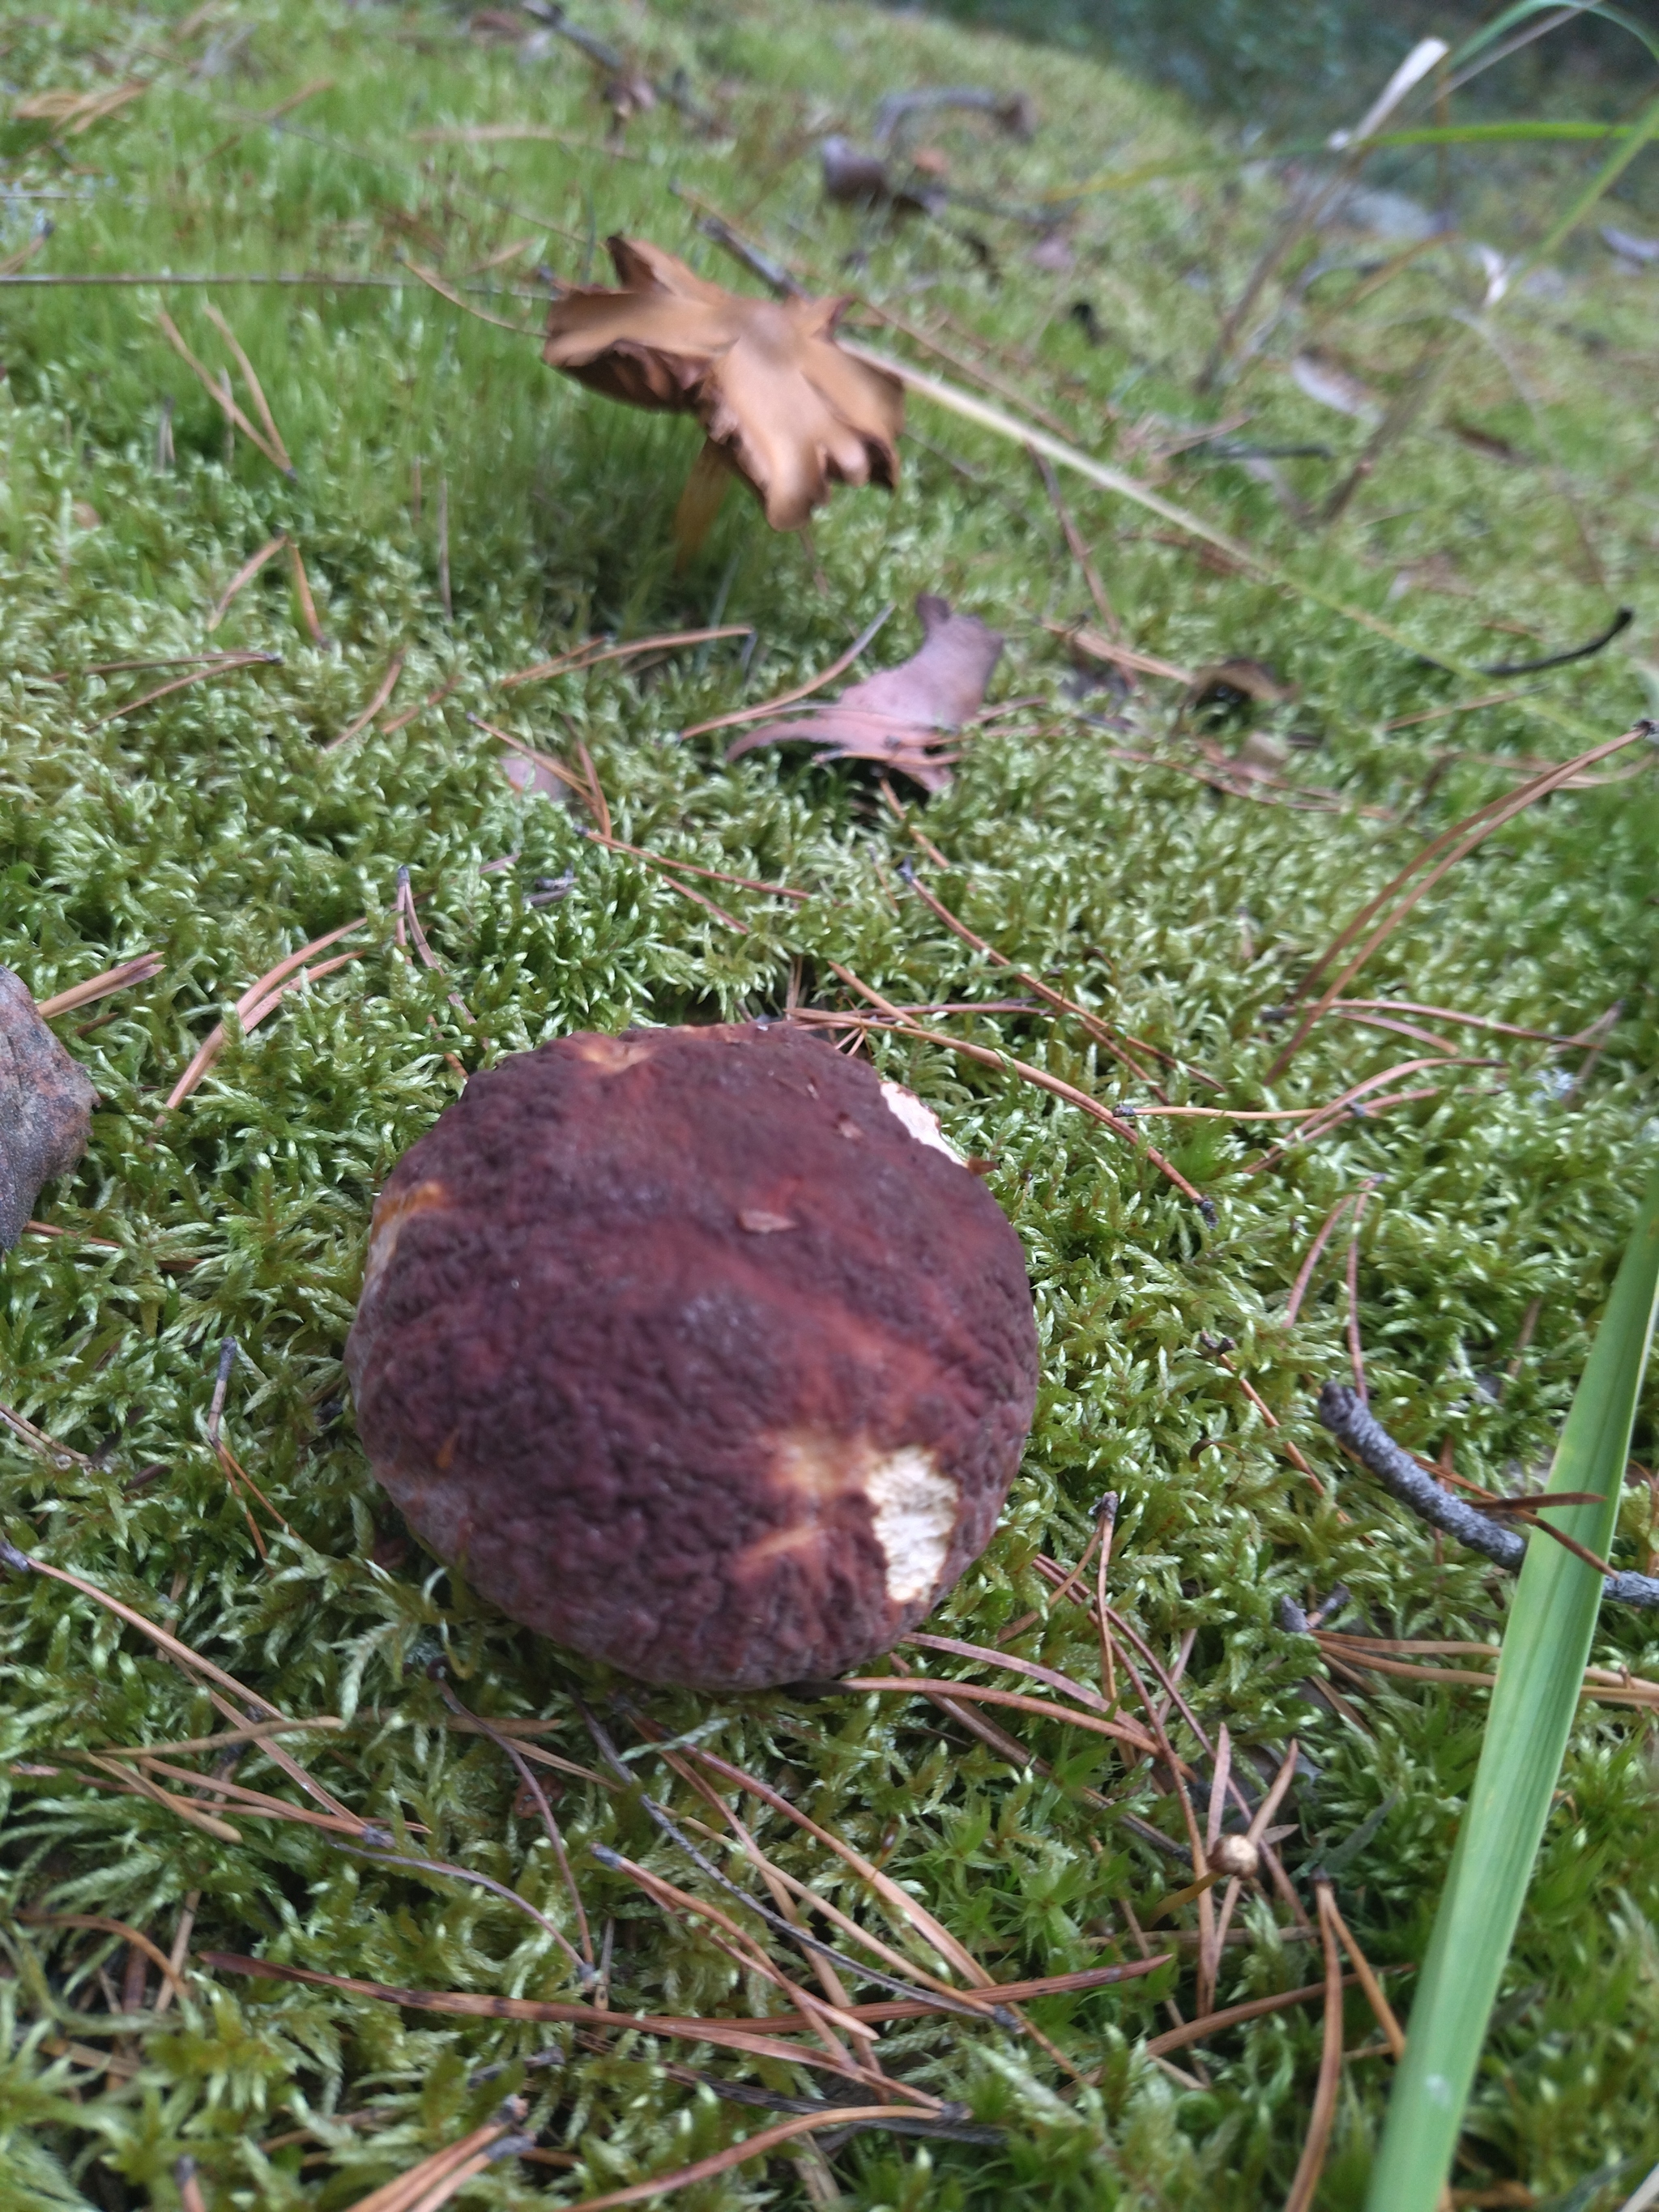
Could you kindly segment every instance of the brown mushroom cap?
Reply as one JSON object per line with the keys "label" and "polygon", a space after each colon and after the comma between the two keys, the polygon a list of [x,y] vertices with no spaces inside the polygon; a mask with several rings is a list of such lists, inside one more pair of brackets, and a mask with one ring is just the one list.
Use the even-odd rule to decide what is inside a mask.
{"label": "brown mushroom cap", "polygon": [[649,1680],[737,1688],[832,1676],[888,1644],[921,1619],[988,1542],[1030,1428],[1038,1370],[1032,1303],[1018,1238],[986,1189],[925,1127],[925,1109],[805,1031],[759,1024],[569,1036],[483,1073],[399,1161],[374,1207],[366,1282],[345,1355],[372,1468],[420,1538],[513,1620]]}

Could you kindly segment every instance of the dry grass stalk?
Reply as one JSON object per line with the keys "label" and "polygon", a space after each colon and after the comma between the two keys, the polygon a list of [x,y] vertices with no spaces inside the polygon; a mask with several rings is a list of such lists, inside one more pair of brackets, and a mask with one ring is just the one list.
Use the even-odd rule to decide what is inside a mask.
{"label": "dry grass stalk", "polygon": [[580,1963],[586,1968],[588,1979],[593,1978],[593,1953],[588,1921],[560,1829],[544,1788],[521,1749],[495,1730],[489,1721],[468,1713],[447,1682],[440,1682],[441,1692],[452,1711],[477,1721],[480,1729],[507,1756],[523,1787],[533,1802],[553,1852],[575,1916]]}
{"label": "dry grass stalk", "polygon": [[329,643],[319,620],[305,564],[298,544],[290,538],[288,545],[292,578],[304,626],[313,646],[323,648]]}
{"label": "dry grass stalk", "polygon": [[157,320],[169,344],[185,362],[225,416],[228,428],[240,430],[249,441],[280,472],[292,478],[295,472],[283,448],[254,427],[233,398],[228,375],[221,382],[193,354],[165,308],[157,310]]}
{"label": "dry grass stalk", "polygon": [[[277,1003],[295,971],[303,968],[313,955],[368,925],[366,917],[358,917],[286,957],[250,986],[234,1003],[234,1012],[245,1029],[252,1026]],[[156,1119],[158,1122],[191,1095],[222,1050],[228,1033],[222,1021],[214,1028],[181,1074]],[[365,946],[311,971],[315,975],[329,972],[369,949]]]}
{"label": "dry grass stalk", "polygon": [[0,1563],[15,1571],[33,1572],[59,1583],[88,1598],[147,1637],[187,1672],[217,1686],[247,1708],[291,1728],[300,1724],[288,1721],[276,1707],[165,1629],[85,1578],[21,1552],[0,1538]]}
{"label": "dry grass stalk", "polygon": [[[908,878],[911,889],[953,933],[997,966],[1009,969],[1018,981],[1051,1006],[1074,1017],[1090,1036],[1167,1103],[1167,1097],[1149,1071],[1141,1066],[1124,1047],[1130,1045],[1170,1066],[1184,1066],[1172,1056],[1138,1038],[1124,1036],[1123,1042],[1101,1018],[1030,972],[1016,967],[1008,956],[966,926],[912,872]],[[1215,1080],[1198,1071],[1199,1079],[1218,1089]]]}
{"label": "dry grass stalk", "polygon": [[365,707],[338,736],[320,748],[324,754],[332,753],[360,734],[390,701],[402,672],[405,655],[400,650],[393,653],[380,683]]}
{"label": "dry grass stalk", "polygon": [[253,401],[267,440],[277,459],[277,465],[290,478],[296,473],[273,417],[260,382],[249,359],[221,311],[210,301],[204,305],[204,312],[224,339],[235,361]]}
{"label": "dry grass stalk", "polygon": [[1396,2063],[1404,2055],[1405,2034],[1372,1967],[1338,1910],[1332,1893],[1327,1909],[1331,1926],[1348,1959]]}
{"label": "dry grass stalk", "polygon": [[689,739],[721,729],[762,720],[811,695],[833,682],[852,666],[895,611],[890,601],[836,660],[816,677],[758,705],[735,710],[683,730],[681,738]]}
{"label": "dry grass stalk", "polygon": [[147,951],[36,1004],[36,1012],[44,1018],[52,1018],[152,979],[162,970],[162,955]]}
{"label": "dry grass stalk", "polygon": [[509,689],[568,672],[585,672],[601,663],[720,641],[731,637],[753,635],[753,627],[747,624],[726,624],[700,629],[665,633],[623,643],[608,645],[599,639],[592,639],[563,654],[496,679],[498,688]]}
{"label": "dry grass stalk", "polygon": [[971,1987],[990,1988],[995,1980],[965,1947],[911,1895],[848,1844],[810,1818],[770,1786],[702,1747],[690,1747],[689,1754],[705,1768],[746,1790],[819,1841],[860,1877],[893,1914]]}
{"label": "dry grass stalk", "polygon": [[1063,499],[1053,467],[1046,456],[1033,447],[1027,447],[1060,524],[1069,550],[1082,574],[1097,611],[1114,639],[1121,635],[1121,626],[1091,556]]}
{"label": "dry grass stalk", "polygon": [[404,253],[399,257],[409,270],[420,282],[450,304],[472,318],[522,337],[534,336],[533,326],[501,318],[475,307],[449,286],[434,271],[423,265],[409,254]]}
{"label": "dry grass stalk", "polygon": [[[1458,1641],[1376,1638],[1315,1629],[1315,1638],[1326,1658],[1360,1680],[1359,1668],[1399,1679],[1490,1689],[1493,1677],[1489,1666],[1496,1662],[1498,1647]],[[1659,1711],[1659,1683],[1631,1674],[1628,1670],[1590,1667],[1586,1668],[1579,1695],[1595,1701]],[[1467,1658],[1484,1663],[1463,1668],[1422,1666],[1414,1655]]]}
{"label": "dry grass stalk", "polygon": [[1302,2154],[1285,2206],[1285,2212],[1310,2212],[1323,2171],[1340,2089],[1343,2047],[1343,1978],[1332,1887],[1328,1880],[1316,1882],[1320,1928],[1325,1958],[1325,2014],[1322,2057],[1313,2108]]}
{"label": "dry grass stalk", "polygon": [[1159,1744],[1132,1724],[989,1686],[914,1675],[908,1677],[845,1677],[840,1686],[849,1692],[906,1692],[911,1694],[929,1691],[973,1702],[990,1704],[1050,1719],[1112,1739],[1141,1756],[1164,1756]]}
{"label": "dry grass stalk", "polygon": [[217,629],[236,596],[289,544],[288,533],[280,532],[262,546],[239,568],[214,606],[205,626],[209,635]]}
{"label": "dry grass stalk", "polygon": [[424,2212],[424,2208],[443,2203],[462,2181],[489,2161],[478,2162],[477,2154],[501,2141],[524,2116],[526,2106],[517,2099],[510,2100],[493,2118],[462,2139],[430,2155],[401,2176],[355,2202],[349,2212]]}
{"label": "dry grass stalk", "polygon": [[[1654,734],[1656,725],[1646,720],[1481,808],[1430,842],[1349,923],[1304,978],[1299,995],[1305,996],[1319,978],[1361,937],[1365,939],[1304,1018],[1267,1073],[1269,1083],[1281,1075],[1313,1027],[1330,1009],[1358,970],[1455,864],[1538,799],[1547,796],[1578,773],[1630,744]],[[1379,915],[1387,915],[1366,938],[1364,933]],[[1419,873],[1423,879],[1407,892],[1406,886]]]}
{"label": "dry grass stalk", "polygon": [[837,1013],[830,1018],[854,1027],[884,1028],[929,1042],[1046,1090],[1111,1129],[1121,1139],[1144,1154],[1151,1164],[1198,1208],[1208,1222],[1214,1219],[1214,1206],[1133,1125],[1085,1092],[1006,1053],[970,1043],[908,1020],[841,964],[832,962],[827,964],[846,982],[876,1006],[886,1018],[877,1024],[866,1018]]}
{"label": "dry grass stalk", "polygon": [[[1328,1981],[1323,1981],[1261,1998],[1243,2002],[1148,2039],[1144,2047],[1149,2055],[1157,2056],[1199,2042],[1205,2041],[1235,2027],[1329,1995]],[[1357,1976],[1342,1978],[1340,1987],[1357,1986]]]}
{"label": "dry grass stalk", "polygon": [[22,1911],[16,1917],[26,1924],[77,1929],[116,1936],[140,1953],[156,1967],[165,1983],[180,2000],[188,2001],[189,1992],[174,1964],[151,1939],[123,1920],[96,1915]]}
{"label": "dry grass stalk", "polygon": [[1194,680],[1194,672],[1127,647],[1116,639],[1084,625],[1060,623],[1048,619],[1043,627],[1066,641],[1070,647],[1088,658],[1117,667],[1130,674],[1145,674],[1181,684],[1189,690]]}
{"label": "dry grass stalk", "polygon": [[249,666],[259,665],[281,665],[281,655],[264,652],[248,651],[216,656],[210,665],[161,685],[115,709],[97,717],[87,726],[94,731],[184,689]]}
{"label": "dry grass stalk", "polygon": [[908,2117],[913,2108],[889,2105],[833,2106],[823,2113],[797,2116],[763,2130],[725,2150],[667,2174],[599,2196],[579,2200],[569,2208],[569,2212],[605,2212],[685,2188],[770,2152],[787,2142],[823,2129]]}
{"label": "dry grass stalk", "polygon": [[769,896],[781,896],[799,902],[808,902],[813,894],[794,887],[753,879],[672,858],[592,830],[587,835],[607,849],[636,858],[667,870],[681,872]]}
{"label": "dry grass stalk", "polygon": [[452,695],[459,687],[462,678],[459,674],[435,689],[416,705],[407,709],[383,725],[381,733],[389,736],[404,728],[422,714]]}

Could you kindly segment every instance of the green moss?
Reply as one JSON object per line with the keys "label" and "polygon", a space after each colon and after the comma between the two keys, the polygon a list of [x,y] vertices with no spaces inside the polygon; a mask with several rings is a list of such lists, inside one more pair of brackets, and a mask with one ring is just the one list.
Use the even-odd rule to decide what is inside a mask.
{"label": "green moss", "polygon": [[[40,997],[154,945],[157,981],[58,1024],[99,1087],[87,1161],[4,1264],[3,1397],[82,1456],[64,1469],[0,1439],[0,1520],[12,1541],[94,1578],[287,1711],[348,1725],[297,1744],[319,1780],[408,1851],[517,1889],[572,1923],[554,1855],[486,1740],[451,1731],[434,1668],[477,1710],[553,1716],[548,1747],[596,1763],[579,1697],[630,1744],[627,1689],[513,1629],[397,1533],[364,1465],[342,1383],[341,1349],[374,1189],[469,1070],[577,1026],[775,1012],[802,994],[836,1003],[831,960],[906,1001],[1009,995],[1006,978],[945,933],[902,884],[918,848],[860,775],[676,733],[828,662],[890,597],[901,609],[876,656],[897,658],[918,589],[942,590],[1009,635],[998,696],[1036,700],[974,738],[955,786],[926,809],[931,883],[973,927],[1132,1032],[1200,1065],[1234,1102],[1312,1106],[1419,1051],[1409,1038],[1327,1022],[1271,1095],[1261,1084],[1304,961],[1417,847],[1504,786],[1480,755],[1565,757],[1565,732],[1521,696],[1462,721],[1383,726],[1468,694],[1455,680],[1294,591],[1215,574],[1138,511],[1068,487],[1130,636],[1190,665],[1249,653],[1299,688],[1268,720],[1296,784],[1337,791],[1338,812],[1228,799],[1116,752],[1198,757],[1172,732],[1169,690],[1079,697],[1046,618],[1085,610],[1048,505],[1010,447],[919,404],[892,498],[838,494],[811,556],[735,497],[696,565],[674,574],[668,518],[696,439],[590,398],[540,367],[534,344],[404,289],[254,289],[164,295],[191,344],[216,367],[218,300],[257,366],[299,471],[284,483],[244,442],[230,465],[217,413],[155,324],[160,291],[112,288],[0,292],[0,951]],[[5,68],[30,89],[157,74],[156,88],[55,152],[40,125],[0,125],[8,173],[70,198],[33,267],[56,270],[370,270],[397,276],[400,247],[452,279],[532,232],[566,274],[613,228],[731,275],[669,191],[678,180],[741,219],[825,285],[854,281],[915,319],[947,310],[1091,449],[1251,539],[1297,577],[1387,612],[1430,654],[1523,658],[1601,627],[1611,593],[1644,610],[1631,641],[1540,681],[1536,701],[1594,737],[1643,709],[1659,498],[1652,440],[1653,286],[1576,275],[1561,299],[1522,295],[1504,327],[1533,410],[1490,351],[1473,355],[1339,527],[1315,532],[1237,462],[1153,461],[1160,417],[1190,424],[1218,297],[1235,296],[1276,203],[1268,184],[1166,184],[1085,208],[1059,276],[1029,261],[1030,232],[994,216],[891,230],[824,211],[806,150],[897,84],[1018,79],[1044,127],[1028,147],[942,118],[957,174],[1002,205],[1194,143],[1175,109],[1105,70],[908,16],[790,3],[593,6],[660,77],[678,65],[730,118],[726,137],[700,139],[659,109],[630,128],[627,160],[532,139],[480,147],[410,134],[475,120],[526,119],[595,142],[604,120],[572,48],[535,57],[471,39],[457,18],[269,3],[242,16],[244,76],[191,76],[209,33],[161,64],[160,19],[66,6],[10,25]],[[1641,1158],[1652,1146],[1657,807],[1644,778],[1534,808],[1462,865],[1365,972],[1370,994],[1571,1031],[1620,1005],[1604,1051],[1570,1098],[1524,1039],[1448,1031],[1480,1062],[1442,1078],[1437,1097],[1352,1120],[1261,1172],[1248,1127],[1148,1123],[1213,1200],[1208,1226],[1108,1133],[1043,1094],[927,1043],[873,1048],[991,1176],[1025,1242],[1046,1351],[1027,1467],[987,1556],[939,1610],[946,1632],[984,1641],[1037,1612],[1009,1649],[1091,1679],[1099,1665],[1086,1619],[1048,1608],[1037,1554],[1070,1560],[1108,1487],[1121,1498],[1115,1599],[1188,1687],[1195,1712],[1274,1761],[1304,1745],[1290,1864],[1380,1815],[1342,1885],[1343,1909],[1379,1964],[1419,1955],[1473,1765],[1480,1703],[1405,1681],[1349,1692],[1363,1731],[1304,1686],[1320,1662],[1274,1624],[1340,1578],[1385,1632],[1489,1636],[1504,1597],[1335,1465],[1311,1416],[1314,1385],[1345,1370],[1344,1235],[1284,1325],[1290,1283],[1330,1207],[1377,1177],[1360,1236],[1360,1320],[1378,1410],[1419,1449],[1451,1442],[1460,1474],[1510,1485],[1548,1452],[1622,1242]],[[0,2208],[174,2203],[182,2151],[216,2212],[234,2205],[336,2209],[455,2137],[520,2083],[567,2169],[507,2161],[464,2203],[565,2203],[718,2149],[757,2124],[662,2063],[810,2091],[818,2076],[640,2039],[559,2043],[546,2031],[205,1973],[106,2078],[63,2045],[105,2048],[125,1948],[117,1937],[9,1916],[112,1916],[170,1943],[194,1895],[194,1946],[398,1984],[568,1997],[574,1984],[550,1938],[499,1897],[355,1855],[310,1828],[234,1812],[239,1844],[100,1791],[55,1755],[73,1747],[178,1739],[222,1725],[206,1696],[136,1633],[60,1585],[0,1582]],[[1032,1716],[1003,1717],[1046,1771],[1016,1772],[933,1706],[635,1693],[675,1734],[715,1721],[723,1753],[848,1837],[1008,1979],[1134,1955],[1123,1910],[1148,1911],[1179,1870],[1115,1817],[1178,1829],[1098,1741]],[[998,2149],[857,2138],[833,2156],[848,2204],[866,2207],[1177,2207],[1282,2197],[1307,2117],[1320,2023],[1305,2007],[1218,2041],[1189,2087],[1139,2049],[1192,1974],[1041,2001],[1030,2018],[1098,2086],[1080,2090],[1033,2041],[929,2021],[884,2038],[888,2060],[1006,2130]],[[1569,1762],[1468,2135],[1478,2178],[1516,2176],[1543,2196],[1658,2148],[1659,1838],[1649,1743],[1637,1719],[1589,1706]],[[1316,339],[1388,392],[1471,281],[1458,248],[1341,310],[1338,272],[1296,307],[1219,406],[1263,446],[1324,442],[1335,458],[1283,464],[1289,487],[1322,497],[1364,436],[1284,374]],[[568,1777],[557,1808],[587,1912],[614,1927],[616,2000],[629,2008],[738,2013],[776,2003],[590,1852],[623,1850],[698,1889],[635,1797]],[[586,841],[562,805],[520,798],[473,713],[556,750],[579,735],[625,839],[738,873],[789,881],[807,904],[718,887],[745,936]],[[194,1046],[254,977],[289,951],[366,913],[362,959],[286,1000],[159,1128],[156,1115]],[[495,679],[592,630],[703,623],[716,606],[758,633],[746,671],[735,644],[503,694]],[[962,1033],[1075,1081],[1156,1103],[1068,1025],[1031,1012],[964,1018]],[[917,1952],[819,1844],[752,1802],[756,1835],[782,1867]],[[1350,2068],[1322,2204],[1354,2205],[1385,2093],[1382,2066]],[[272,1527],[266,1561],[209,1448],[218,1346],[239,1345],[224,1434],[289,1532]],[[1263,1909],[1228,1953],[1220,2002],[1311,1978]],[[282,654],[102,720],[172,672],[91,672],[210,643]],[[279,529],[301,547],[330,644],[307,637],[283,562],[204,621],[238,566]],[[394,734],[322,750],[404,653],[396,706],[441,703]],[[787,2158],[708,2185],[688,2205],[807,2202]],[[432,973],[391,942],[397,871],[405,866],[443,964]],[[1605,1622],[1598,1659],[1653,1671],[1659,1650],[1639,1620]],[[1205,1343],[1219,1336],[1284,1425],[1277,1440]],[[1458,438],[1460,422],[1562,463],[1505,465]],[[453,621],[440,605],[435,512],[446,484]],[[251,1752],[236,1778],[300,1802],[267,1755]],[[700,1811],[648,1757],[641,1781],[683,1817]],[[326,76],[282,131],[246,120]],[[1646,1491],[1632,1489],[1626,1555],[1650,1539]],[[574,872],[568,895],[531,906],[537,880]],[[1288,1440],[1322,1471],[1317,1496],[1282,1455]]]}

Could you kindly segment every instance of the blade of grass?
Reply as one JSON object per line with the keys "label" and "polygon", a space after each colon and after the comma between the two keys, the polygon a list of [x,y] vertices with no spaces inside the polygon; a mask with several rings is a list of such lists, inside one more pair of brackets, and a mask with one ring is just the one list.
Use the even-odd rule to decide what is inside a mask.
{"label": "blade of grass", "polygon": [[[1504,1639],[1483,1748],[1409,2024],[1407,2043],[1366,2201],[1369,2212],[1433,2212],[1449,2168],[1463,2112],[1565,1755],[1599,1609],[1602,1583],[1594,1570],[1558,1545],[1530,1544]],[[1612,1540],[1639,1392],[1659,1303],[1659,1170],[1650,1184],[1562,1436],[1548,1486],[1551,1492],[1595,1491],[1601,1503],[1566,1510],[1562,1521],[1577,1540],[1604,1554]]]}

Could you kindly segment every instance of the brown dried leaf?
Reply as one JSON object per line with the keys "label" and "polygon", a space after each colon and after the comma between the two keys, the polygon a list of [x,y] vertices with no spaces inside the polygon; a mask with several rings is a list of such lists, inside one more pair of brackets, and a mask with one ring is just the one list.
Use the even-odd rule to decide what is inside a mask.
{"label": "brown dried leaf", "polygon": [[1005,640],[972,616],[955,614],[944,599],[924,593],[915,602],[924,633],[923,646],[910,659],[848,688],[835,703],[807,718],[767,725],[738,738],[727,750],[728,761],[762,744],[804,741],[817,745],[821,761],[856,757],[878,761],[934,792],[951,781],[949,763],[957,756],[939,751],[939,734],[957,729],[977,713]]}
{"label": "brown dried leaf", "polygon": [[575,287],[549,309],[544,359],[607,396],[642,408],[690,412],[761,500],[773,528],[798,529],[828,496],[830,483],[895,484],[900,467],[895,441],[903,421],[903,391],[897,380],[851,358],[835,343],[834,331],[846,299],[769,301],[733,294],[695,275],[684,263],[647,242],[614,236],[607,240],[621,288]]}
{"label": "brown dried leaf", "polygon": [[1267,664],[1248,657],[1237,655],[1200,668],[1193,678],[1183,706],[1184,712],[1202,709],[1223,713],[1249,700],[1263,704],[1284,704],[1297,696],[1296,686],[1285,684]]}
{"label": "brown dried leaf", "polygon": [[96,1094],[89,1079],[40,1018],[27,987],[13,971],[0,965],[0,1249],[10,1249],[21,1234],[42,1184],[73,1168],[85,1149]]}

